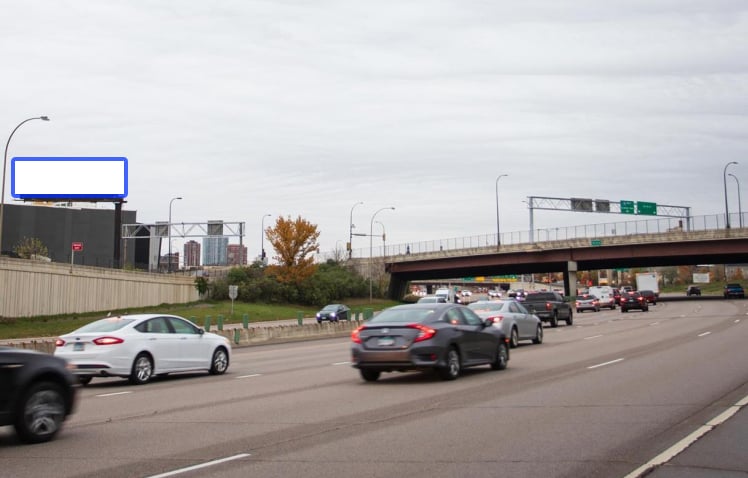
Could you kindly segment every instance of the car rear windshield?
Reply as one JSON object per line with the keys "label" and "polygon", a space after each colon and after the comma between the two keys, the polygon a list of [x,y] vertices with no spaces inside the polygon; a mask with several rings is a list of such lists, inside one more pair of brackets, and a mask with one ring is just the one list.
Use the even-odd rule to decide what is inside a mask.
{"label": "car rear windshield", "polygon": [[552,301],[557,299],[557,297],[552,293],[544,293],[540,292],[542,293],[536,293],[528,295],[527,299],[529,300],[536,301],[545,301],[550,300]]}
{"label": "car rear windshield", "polygon": [[383,311],[369,320],[368,323],[421,323],[431,316],[435,311],[429,308],[419,309],[405,309],[391,308]]}
{"label": "car rear windshield", "polygon": [[109,332],[118,330],[135,321],[132,319],[128,319],[116,317],[112,317],[99,320],[86,325],[76,330],[77,333],[98,332]]}

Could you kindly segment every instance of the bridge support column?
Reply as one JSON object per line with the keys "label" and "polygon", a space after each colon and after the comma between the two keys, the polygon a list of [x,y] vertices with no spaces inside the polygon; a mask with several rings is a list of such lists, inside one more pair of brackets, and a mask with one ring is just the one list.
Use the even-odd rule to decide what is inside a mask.
{"label": "bridge support column", "polygon": [[405,295],[407,291],[407,286],[408,282],[400,279],[396,275],[391,275],[390,278],[388,292],[388,298],[392,300],[396,300],[398,301],[402,300]]}
{"label": "bridge support column", "polygon": [[563,274],[564,276],[564,293],[566,296],[573,297],[577,295],[577,263],[574,261],[570,261],[567,263],[567,267]]}

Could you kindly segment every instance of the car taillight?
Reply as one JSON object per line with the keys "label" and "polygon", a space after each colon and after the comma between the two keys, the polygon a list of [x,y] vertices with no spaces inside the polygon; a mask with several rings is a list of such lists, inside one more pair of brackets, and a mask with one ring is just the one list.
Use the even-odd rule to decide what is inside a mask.
{"label": "car taillight", "polygon": [[92,342],[97,345],[111,345],[123,343],[124,341],[123,339],[115,337],[105,336],[107,337],[101,337],[93,340]]}
{"label": "car taillight", "polygon": [[360,326],[351,333],[351,338],[354,343],[362,344],[362,341],[360,337],[360,331],[364,328],[363,324],[362,326]]}
{"label": "car taillight", "polygon": [[494,320],[492,321],[495,323],[500,323],[502,322],[504,317],[500,315],[496,315],[496,316],[489,317]]}
{"label": "car taillight", "polygon": [[549,311],[553,309],[553,305],[552,304],[547,302],[546,305],[546,310],[550,310]]}
{"label": "car taillight", "polygon": [[417,329],[419,330],[419,333],[414,340],[414,342],[418,342],[428,340],[432,338],[436,334],[436,330],[421,324],[410,324],[406,327]]}
{"label": "car taillight", "polygon": [[65,345],[66,342],[62,339],[61,338],[57,338],[55,342],[55,346],[57,347],[61,347]]}

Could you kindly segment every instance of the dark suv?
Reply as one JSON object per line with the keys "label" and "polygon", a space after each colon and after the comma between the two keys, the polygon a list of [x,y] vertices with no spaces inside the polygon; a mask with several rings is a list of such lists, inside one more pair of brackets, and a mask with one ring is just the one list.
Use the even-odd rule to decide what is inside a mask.
{"label": "dark suv", "polygon": [[648,303],[645,297],[638,292],[630,292],[628,293],[622,293],[620,301],[621,312],[625,313],[632,309],[638,309],[642,311],[647,312],[649,309]]}
{"label": "dark suv", "polygon": [[701,296],[701,291],[700,287],[693,285],[692,285],[688,287],[686,292],[687,296]]}
{"label": "dark suv", "polygon": [[744,298],[745,296],[744,290],[742,286],[737,283],[729,283],[724,286],[724,298]]}

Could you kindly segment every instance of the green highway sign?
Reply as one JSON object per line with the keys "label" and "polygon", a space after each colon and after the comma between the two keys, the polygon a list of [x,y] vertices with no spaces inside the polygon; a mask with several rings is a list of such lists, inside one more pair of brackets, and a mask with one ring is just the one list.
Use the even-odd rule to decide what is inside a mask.
{"label": "green highway sign", "polygon": [[637,207],[637,214],[644,215],[657,215],[657,207],[656,203],[640,201],[636,203]]}
{"label": "green highway sign", "polygon": [[635,205],[634,201],[622,200],[620,201],[620,205],[621,213],[624,214],[635,214]]}
{"label": "green highway sign", "polygon": [[592,240],[591,241],[591,246],[601,246],[602,244],[602,240],[598,239],[594,239]]}

